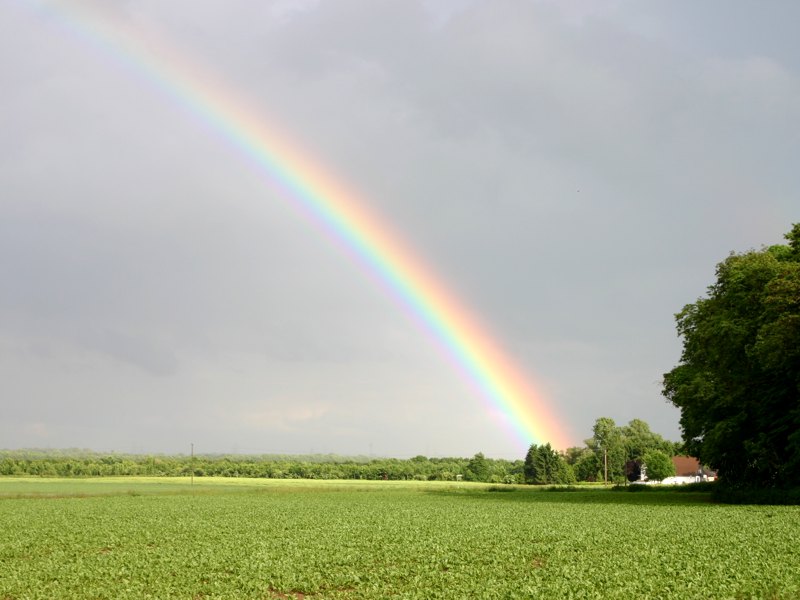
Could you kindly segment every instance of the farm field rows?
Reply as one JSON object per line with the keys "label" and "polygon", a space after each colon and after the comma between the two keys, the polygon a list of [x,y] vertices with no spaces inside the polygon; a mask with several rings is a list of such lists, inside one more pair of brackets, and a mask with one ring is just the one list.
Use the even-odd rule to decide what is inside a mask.
{"label": "farm field rows", "polygon": [[679,492],[546,491],[541,489],[492,487],[478,484],[243,480],[176,479],[0,479],[0,598],[6,600],[68,598],[304,599],[313,598],[800,598],[800,506],[727,506],[711,504],[706,494]]}

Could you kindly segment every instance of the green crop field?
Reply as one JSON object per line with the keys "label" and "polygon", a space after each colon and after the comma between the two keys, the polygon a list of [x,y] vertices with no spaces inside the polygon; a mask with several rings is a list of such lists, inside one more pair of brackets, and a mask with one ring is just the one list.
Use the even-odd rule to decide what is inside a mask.
{"label": "green crop field", "polygon": [[800,506],[724,506],[710,503],[706,494],[679,492],[550,491],[528,488],[515,489],[466,484],[378,482],[331,482],[197,479],[192,487],[187,479],[8,479],[0,479],[0,599],[137,598],[235,599],[374,598],[800,598]]}

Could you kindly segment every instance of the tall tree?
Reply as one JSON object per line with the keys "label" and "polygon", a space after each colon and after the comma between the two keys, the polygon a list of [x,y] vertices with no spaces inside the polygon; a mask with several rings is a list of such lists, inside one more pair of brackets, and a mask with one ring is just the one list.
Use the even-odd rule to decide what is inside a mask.
{"label": "tall tree", "polygon": [[624,440],[621,429],[617,427],[615,421],[608,417],[599,417],[593,427],[593,437],[586,441],[587,445],[595,452],[600,471],[600,479],[605,480],[607,471],[607,481],[624,481],[626,456]]}
{"label": "tall tree", "polygon": [[735,485],[800,486],[800,224],[795,224],[786,237],[789,243],[740,254],[732,254],[717,266],[715,283],[708,288],[708,296],[688,305],[676,316],[678,333],[684,339],[680,364],[664,376],[664,396],[681,410],[681,426],[687,450],[718,471],[723,479]]}
{"label": "tall tree", "polygon": [[523,473],[525,483],[530,484],[538,483],[537,478],[538,474],[537,461],[538,445],[532,443],[527,452],[524,461]]}
{"label": "tall tree", "polygon": [[551,445],[549,443],[539,446],[535,444],[531,445],[526,455],[524,466],[525,482],[531,484],[567,484],[574,483],[575,479],[571,468],[560,454],[553,449]]}
{"label": "tall tree", "polygon": [[489,478],[489,468],[485,456],[479,452],[473,456],[470,460],[466,468],[466,479],[470,481],[486,482]]}
{"label": "tall tree", "polygon": [[635,461],[641,463],[645,454],[651,450],[659,450],[672,457],[674,448],[674,444],[651,430],[647,422],[640,419],[633,419],[627,425],[620,428],[626,450],[626,457],[628,461]]}

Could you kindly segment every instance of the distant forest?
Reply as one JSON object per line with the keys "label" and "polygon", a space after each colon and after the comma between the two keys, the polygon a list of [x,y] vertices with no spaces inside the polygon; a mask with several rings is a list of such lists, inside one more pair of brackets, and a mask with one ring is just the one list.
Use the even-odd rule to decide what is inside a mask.
{"label": "distant forest", "polygon": [[103,453],[79,449],[55,450],[46,449],[0,450],[0,476],[75,477],[120,476],[186,476],[243,477],[287,479],[413,480],[430,481],[475,481],[512,484],[531,483],[573,483],[577,481],[598,481],[621,482],[635,471],[637,479],[639,466],[646,452],[657,451],[669,457],[678,452],[679,446],[650,431],[648,424],[637,419],[619,428],[610,418],[600,418],[595,425],[592,438],[587,439],[584,446],[557,452],[548,445],[533,445],[526,456],[518,460],[491,459],[479,452],[470,458],[417,456],[408,459],[342,456],[331,454],[297,455],[264,454],[260,455],[221,454],[173,455]]}
{"label": "distant forest", "polygon": [[[272,478],[276,479],[431,480],[455,481],[459,479],[478,480],[469,466],[472,459],[456,458],[429,458],[422,456],[406,459],[343,456],[331,454],[299,455],[227,455],[199,454],[192,457],[188,455],[141,455],[93,452],[86,450],[2,450],[0,454],[0,475],[24,475],[50,477],[138,476],[196,476]],[[483,464],[489,471],[480,470],[480,480],[513,483],[521,480],[523,460],[514,461],[483,458]]]}

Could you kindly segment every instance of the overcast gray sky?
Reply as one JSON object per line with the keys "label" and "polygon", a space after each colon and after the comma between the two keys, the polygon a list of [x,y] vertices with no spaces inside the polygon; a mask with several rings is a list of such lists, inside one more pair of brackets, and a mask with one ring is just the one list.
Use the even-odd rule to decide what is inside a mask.
{"label": "overcast gray sky", "polygon": [[205,124],[79,27],[86,16],[126,24],[143,39],[158,37],[216,77],[362,197],[484,323],[553,407],[576,445],[589,436],[595,418],[644,419],[658,432],[677,441],[679,413],[660,397],[660,377],[678,362],[680,350],[672,316],[713,282],[715,264],[731,252],[777,243],[800,216],[800,49],[800,2],[401,0],[264,1],[152,0],[58,3],[65,13],[51,12],[46,1],[2,0],[0,15],[0,447],[81,447],[128,452],[187,452],[191,441],[202,452],[327,452],[392,456],[475,454],[521,459],[520,444],[403,306],[356,261]]}

